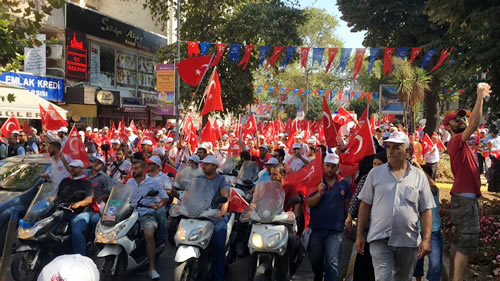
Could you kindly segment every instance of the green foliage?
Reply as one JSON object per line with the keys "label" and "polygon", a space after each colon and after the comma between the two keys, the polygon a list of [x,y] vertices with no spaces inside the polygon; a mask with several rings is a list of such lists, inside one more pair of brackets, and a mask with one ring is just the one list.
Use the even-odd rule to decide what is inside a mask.
{"label": "green foliage", "polygon": [[[308,120],[316,121],[317,120],[321,120],[322,116],[323,97],[317,96],[319,97],[310,97],[309,100],[309,109],[307,113],[305,115],[305,119]],[[332,104],[328,103],[329,108],[331,113],[337,111],[338,107],[336,104]]]}
{"label": "green foliage", "polygon": [[[354,99],[356,100],[351,100],[350,104],[347,109],[348,110],[354,111],[357,115],[358,119],[361,116],[367,105],[367,101],[366,99],[360,100],[362,99]],[[369,110],[369,115],[371,115],[379,112],[379,107],[378,102],[372,99],[370,103]]]}
{"label": "green foliage", "polygon": [[282,120],[288,119],[288,118],[292,119],[292,120],[296,118],[298,111],[298,109],[295,104],[287,104],[286,106],[285,104],[284,110],[286,114],[286,116],[280,116],[280,118],[283,117]]}
{"label": "green foliage", "polygon": [[65,0],[25,1],[4,0],[0,2],[0,72],[5,71],[13,71],[22,69],[22,62],[24,59],[23,52],[25,47],[33,48],[42,44],[42,42],[36,40],[36,36],[39,32],[42,20],[47,16],[51,14],[52,9],[63,7]]}

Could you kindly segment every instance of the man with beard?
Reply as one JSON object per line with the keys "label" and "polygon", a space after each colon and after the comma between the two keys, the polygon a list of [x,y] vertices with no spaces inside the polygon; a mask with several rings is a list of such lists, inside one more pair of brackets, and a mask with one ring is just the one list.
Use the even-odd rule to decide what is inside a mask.
{"label": "man with beard", "polygon": [[92,165],[92,169],[85,170],[84,174],[88,177],[91,182],[92,187],[94,195],[94,200],[95,206],[100,210],[94,209],[92,213],[91,220],[92,225],[96,225],[99,220],[101,212],[104,208],[105,204],[110,193],[113,185],[112,179],[104,172],[106,165],[106,161],[104,157],[100,155],[96,155],[95,159]]}
{"label": "man with beard", "polygon": [[[161,160],[158,156],[153,156],[149,159],[148,166],[148,172],[149,170],[148,176],[152,178],[157,179],[161,183],[163,188],[168,195],[170,195],[172,188],[172,182],[168,175],[164,174],[161,169],[163,166]],[[167,224],[167,220],[165,211],[165,207],[156,210],[156,217],[158,224],[158,236],[161,241],[167,241],[168,239]]]}
{"label": "man with beard", "polygon": [[18,136],[19,132],[17,131],[13,131],[8,137],[7,157],[10,157],[20,155],[25,155],[25,150],[23,146],[18,142]]}
{"label": "man with beard", "polygon": [[122,176],[126,176],[130,170],[132,163],[128,160],[126,159],[125,150],[119,147],[116,151],[116,161],[113,161],[109,166],[107,171],[108,175],[112,178],[113,185],[117,183],[122,182]]}
{"label": "man with beard", "polygon": [[[156,210],[161,209],[168,202],[168,195],[166,194],[162,184],[157,180],[145,174],[146,163],[141,160],[137,160],[132,164],[133,174],[132,172],[133,177],[126,182],[137,189],[136,190],[132,197],[131,204],[137,207],[141,229],[143,231],[146,242],[146,250],[149,261],[149,274],[151,279],[158,279],[161,277],[155,268],[155,255],[156,251],[155,238],[155,232],[158,227],[158,223],[156,219]],[[145,196],[151,191],[157,191],[158,195],[154,197]],[[147,207],[140,207],[142,206],[149,206]],[[154,203],[159,201],[159,203]]]}
{"label": "man with beard", "polygon": [[33,133],[29,133],[24,131],[21,131],[19,135],[19,143],[24,149],[26,154],[38,154],[39,152],[38,146],[36,142],[36,138]]}
{"label": "man with beard", "polygon": [[49,154],[51,158],[51,170],[50,175],[46,174],[41,174],[41,177],[45,179],[50,179],[55,185],[59,185],[62,180],[70,176],[68,164],[71,162],[71,158],[65,155],[61,151],[61,143],[57,141],[53,141],[49,143],[48,150]]}
{"label": "man with beard", "polygon": [[478,128],[482,114],[482,110],[484,99],[488,97],[491,92],[491,87],[486,83],[479,83],[477,87],[477,95],[475,105],[471,113],[468,127],[466,121],[466,113],[463,109],[446,115],[443,121],[444,128],[452,135],[447,147],[450,158],[451,169],[454,175],[454,182],[451,191],[451,195],[450,214],[453,225],[456,229],[452,246],[452,250],[456,250],[453,264],[453,281],[459,281],[463,280],[464,271],[468,263],[468,257],[479,250],[479,205],[477,200],[481,195],[480,187],[481,187],[479,170],[477,160],[472,149],[466,142]]}

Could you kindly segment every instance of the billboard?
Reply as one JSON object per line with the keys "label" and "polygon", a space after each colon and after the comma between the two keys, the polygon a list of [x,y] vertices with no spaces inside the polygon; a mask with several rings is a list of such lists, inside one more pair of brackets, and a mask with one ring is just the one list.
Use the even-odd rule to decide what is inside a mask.
{"label": "billboard", "polygon": [[400,101],[398,94],[397,85],[380,85],[380,91],[379,106],[381,114],[388,114],[403,115],[403,108]]}

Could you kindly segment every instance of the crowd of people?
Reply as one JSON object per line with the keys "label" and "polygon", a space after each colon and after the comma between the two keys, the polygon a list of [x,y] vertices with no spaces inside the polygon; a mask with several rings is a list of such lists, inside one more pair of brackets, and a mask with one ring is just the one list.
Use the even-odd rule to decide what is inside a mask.
{"label": "crowd of people", "polygon": [[[453,280],[463,280],[468,257],[479,250],[479,213],[477,200],[481,195],[479,177],[486,167],[483,152],[500,150],[500,137],[497,130],[492,130],[490,135],[483,127],[479,130],[483,101],[491,91],[488,85],[479,85],[477,92],[477,100],[467,123],[467,113],[462,110],[444,116],[439,133],[432,136],[432,148],[425,147],[424,127],[409,134],[401,123],[378,124],[373,137],[376,154],[367,156],[360,162],[358,174],[343,178],[340,174],[340,157],[350,136],[338,137],[338,147],[328,147],[318,134],[312,134],[307,140],[301,132],[291,135],[282,131],[270,142],[262,134],[242,135],[235,126],[221,127],[221,135],[215,143],[205,142],[194,148],[184,137],[184,132],[174,127],[151,129],[124,127],[122,132],[105,127],[100,129],[88,127],[78,133],[92,162],[91,168],[85,169],[82,160],[70,158],[61,152],[68,138],[68,128],[63,127],[56,131],[38,131],[34,128],[9,134],[6,143],[0,143],[0,158],[26,154],[48,153],[52,159],[51,173],[41,175],[59,186],[57,201],[69,203],[74,212],[66,214],[72,223],[73,253],[86,255],[84,229],[97,223],[113,186],[120,183],[136,186],[135,203],[152,189],[158,191],[158,196],[144,203],[149,208],[139,208],[140,222],[147,244],[147,253],[150,259],[149,273],[152,280],[160,277],[156,269],[154,232],[158,231],[162,241],[168,240],[165,208],[172,191],[172,183],[178,170],[188,166],[196,170],[198,175],[215,182],[218,196],[229,197],[230,184],[216,171],[228,158],[235,158],[247,169],[254,169],[256,177],[249,179],[255,183],[273,180],[280,182],[288,198],[298,195],[298,187],[292,182],[284,182],[285,176],[301,170],[321,154],[323,166],[323,179],[311,194],[302,194],[310,219],[310,234],[307,249],[315,280],[340,280],[342,243],[348,233],[355,237],[355,245],[358,252],[354,269],[354,280],[411,280],[413,276],[420,280],[424,279],[423,258],[428,255],[429,265],[426,278],[431,281],[440,280],[442,269],[442,249],[441,224],[439,216],[439,190],[436,185],[437,165],[443,152],[449,154],[455,179],[451,192],[451,217],[455,228]],[[220,213],[214,224],[214,271],[216,281],[224,280],[225,260],[224,249],[228,203],[219,205]],[[284,206],[284,211],[294,211],[298,216],[303,208],[297,206]],[[74,196],[74,190],[84,190],[79,199]]]}

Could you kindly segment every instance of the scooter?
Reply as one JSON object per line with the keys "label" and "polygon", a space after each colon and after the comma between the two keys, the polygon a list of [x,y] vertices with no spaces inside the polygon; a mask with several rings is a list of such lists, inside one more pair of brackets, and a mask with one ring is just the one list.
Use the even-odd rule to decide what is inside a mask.
{"label": "scooter", "polygon": [[[252,202],[250,205],[249,211],[242,215],[241,222],[252,222],[251,234],[248,243],[249,250],[251,255],[250,262],[250,268],[248,280],[289,280],[290,273],[289,266],[294,246],[288,243],[295,240],[296,230],[295,216],[293,212],[283,212],[283,206],[285,195],[280,183],[275,181],[270,181],[257,184],[255,189]],[[290,199],[290,204],[294,205],[300,202],[300,198],[296,197]]]}
{"label": "scooter", "polygon": [[[18,238],[20,245],[16,250],[11,266],[11,271],[12,275],[16,281],[29,281],[36,280],[43,267],[56,257],[63,254],[71,253],[72,249],[71,234],[71,225],[68,221],[64,220],[64,212],[73,212],[68,205],[62,204],[57,205],[55,201],[58,188],[53,182],[46,182],[41,185],[30,206],[24,218],[19,221]],[[88,227],[85,233],[87,244],[87,252],[89,256],[95,255],[96,250],[93,241],[93,231]],[[82,192],[76,192],[74,196],[84,197],[86,193]]]}
{"label": "scooter", "polygon": [[[175,241],[177,248],[175,257],[176,267],[174,277],[174,281],[205,280],[213,280],[212,275],[212,258],[214,250],[211,241],[214,230],[214,225],[212,221],[219,214],[220,210],[217,206],[227,202],[227,198],[221,196],[216,198],[216,189],[211,187],[211,182],[205,178],[193,178],[188,187],[180,205],[171,207],[171,211],[181,218],[175,237]],[[227,224],[226,247],[226,256],[229,251],[229,239],[234,221],[234,214],[230,214]]]}
{"label": "scooter", "polygon": [[[154,197],[158,195],[158,191],[151,191],[147,195],[140,198],[136,206],[131,203],[132,196],[136,191],[134,187],[120,183],[114,186],[111,192],[100,220],[97,225],[95,234],[96,236],[95,242],[101,249],[95,261],[101,276],[101,280],[116,280],[126,272],[134,270],[146,265],[149,261],[146,252],[146,242],[138,221],[139,216],[137,207],[150,208],[141,204],[141,200],[147,197]],[[156,256],[158,256],[165,250],[165,245],[160,243],[156,238]]]}

